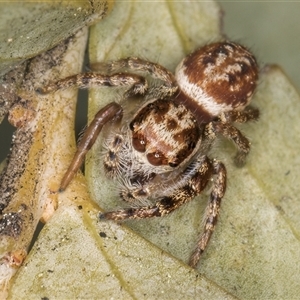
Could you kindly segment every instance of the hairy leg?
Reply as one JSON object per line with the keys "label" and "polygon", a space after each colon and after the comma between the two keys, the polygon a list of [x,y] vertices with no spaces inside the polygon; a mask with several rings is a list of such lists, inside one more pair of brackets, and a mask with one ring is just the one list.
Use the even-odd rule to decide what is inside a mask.
{"label": "hairy leg", "polygon": [[73,178],[76,173],[81,166],[84,160],[86,154],[90,149],[95,142],[101,130],[106,123],[111,120],[115,120],[121,118],[123,113],[122,107],[118,104],[113,102],[100,109],[84,133],[82,138],[77,146],[77,150],[70,165],[63,178],[60,187],[60,191],[65,190],[68,185]]}
{"label": "hairy leg", "polygon": [[212,165],[209,159],[205,155],[196,161],[183,172],[182,176],[178,176],[178,182],[173,182],[172,186],[168,188],[166,194],[170,194],[163,197],[153,205],[108,212],[103,213],[99,215],[100,219],[122,220],[131,219],[138,219],[165,216],[185,203],[191,200],[203,190],[207,184],[212,174]]}
{"label": "hairy leg", "polygon": [[133,72],[137,72],[141,73],[148,74],[152,77],[160,80],[170,87],[176,87],[176,80],[173,74],[168,70],[159,64],[155,63],[149,61],[134,57],[129,57],[127,58],[109,62],[99,63],[93,64],[91,67],[92,70],[97,71],[101,73],[105,73],[112,74],[118,72],[120,72],[125,69]]}
{"label": "hairy leg", "polygon": [[75,75],[50,83],[44,87],[39,88],[35,91],[40,94],[47,94],[61,89],[65,89],[74,86],[81,88],[98,87],[119,87],[126,86],[130,87],[128,91],[125,93],[124,98],[127,98],[133,95],[139,94],[143,95],[146,91],[148,87],[147,81],[144,77],[137,75],[133,74],[121,73],[110,75],[104,75],[97,73],[88,73],[84,73]]}
{"label": "hairy leg", "polygon": [[224,196],[226,188],[226,170],[224,165],[218,161],[214,161],[212,165],[213,165],[213,174],[216,175],[216,179],[215,179],[212,191],[211,191],[209,203],[206,210],[204,230],[197,244],[196,248],[192,254],[189,261],[189,265],[194,268],[196,267],[198,263],[202,253],[203,253],[211,237],[217,222],[217,218],[218,218],[221,201]]}
{"label": "hairy leg", "polygon": [[249,106],[242,111],[230,111],[223,114],[220,119],[222,120],[225,119],[225,122],[232,123],[236,122],[237,123],[245,123],[249,121],[254,121],[258,120],[259,116],[259,110],[256,108]]}
{"label": "hairy leg", "polygon": [[244,165],[246,161],[246,158],[250,151],[250,148],[251,144],[247,138],[235,127],[232,125],[228,123],[214,122],[212,122],[212,127],[214,132],[220,134],[229,139],[233,141],[236,146],[237,146],[238,150],[234,159],[235,164],[240,167]]}

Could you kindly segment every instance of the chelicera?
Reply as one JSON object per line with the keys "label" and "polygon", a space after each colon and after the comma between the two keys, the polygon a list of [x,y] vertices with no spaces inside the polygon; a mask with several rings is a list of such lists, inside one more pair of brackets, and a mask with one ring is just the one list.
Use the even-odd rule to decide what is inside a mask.
{"label": "chelicera", "polygon": [[[213,179],[212,187],[205,217],[203,232],[189,261],[190,266],[196,267],[201,255],[206,247],[216,225],[221,201],[226,189],[226,169],[222,162],[209,158],[208,153],[219,135],[232,140],[237,147],[235,162],[239,167],[244,164],[250,149],[250,141],[232,124],[258,120],[259,111],[248,105],[256,88],[259,70],[255,57],[243,46],[233,42],[223,41],[210,44],[198,49],[183,59],[176,68],[175,75],[161,65],[140,59],[131,57],[105,64],[105,72],[100,73],[92,72],[75,75],[51,84],[39,90],[43,94],[74,85],[84,88],[95,86],[128,87],[120,103],[113,102],[100,109],[86,131],[78,146],[75,156],[61,183],[61,190],[65,189],[82,163],[85,155],[91,147],[104,126],[114,126],[107,135],[104,146],[105,154],[103,165],[108,177],[118,182],[120,198],[132,204],[131,208],[101,213],[98,218],[115,220],[138,219],[163,216],[172,212],[201,193],[208,183]],[[124,104],[136,95],[142,95],[143,100],[139,107],[125,112],[128,117],[124,118]],[[146,76],[150,76],[157,81],[155,85],[148,87]]]}

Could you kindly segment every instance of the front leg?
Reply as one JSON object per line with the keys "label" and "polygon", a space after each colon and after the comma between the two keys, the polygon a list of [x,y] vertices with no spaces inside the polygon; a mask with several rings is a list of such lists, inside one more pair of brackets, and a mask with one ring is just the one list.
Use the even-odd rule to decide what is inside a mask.
{"label": "front leg", "polygon": [[104,75],[97,73],[93,73],[84,73],[70,76],[55,82],[50,83],[44,87],[39,88],[35,91],[40,94],[47,94],[61,89],[65,89],[74,86],[81,88],[100,87],[129,87],[129,90],[125,93],[124,98],[128,98],[134,95],[139,94],[143,95],[146,91],[148,87],[147,82],[144,77],[135,74],[119,73],[111,75]]}
{"label": "front leg", "polygon": [[[158,201],[154,205],[146,206],[102,213],[98,214],[100,219],[107,219],[121,221],[119,220],[148,218],[155,217],[160,217],[170,213],[199,194],[205,187],[211,177],[212,171],[212,165],[210,161],[206,156],[202,156],[188,167],[167,189],[163,189],[166,196],[164,196]],[[163,183],[161,186],[156,186],[156,190],[162,190]]]}
{"label": "front leg", "polygon": [[169,96],[173,94],[177,89],[177,85],[176,80],[174,74],[167,69],[160,65],[149,61],[134,57],[129,57],[122,59],[118,60],[109,62],[105,62],[95,63],[91,66],[91,69],[97,71],[101,73],[107,73],[111,74],[125,70],[127,70],[130,72],[134,72],[145,75],[149,75],[155,79],[162,80],[163,84],[160,89],[161,97],[165,96]]}
{"label": "front leg", "polygon": [[[121,73],[110,75],[104,75],[96,73],[84,73],[67,77],[56,82],[51,83],[44,87],[36,89],[36,92],[40,94],[47,94],[61,89],[65,89],[73,86],[77,86],[80,88],[87,88],[92,86],[105,87],[105,86],[116,87],[129,86],[129,88],[123,97],[125,99],[137,94],[144,94],[148,87],[146,79],[141,76],[133,74]],[[62,180],[61,185],[59,190],[62,191],[66,188],[82,164],[87,151],[91,148],[103,127],[109,120],[121,117],[123,111],[120,105],[116,103],[110,103],[99,111],[95,116],[93,120],[85,132],[80,142],[76,153],[69,167]]]}
{"label": "front leg", "polygon": [[100,109],[84,133],[82,138],[77,146],[77,150],[70,165],[63,178],[61,182],[60,188],[59,190],[61,191],[65,190],[68,185],[73,178],[76,173],[81,166],[84,160],[86,154],[90,149],[95,142],[99,134],[103,127],[108,121],[120,119],[122,116],[122,111],[123,113],[122,107],[118,104],[113,102]]}

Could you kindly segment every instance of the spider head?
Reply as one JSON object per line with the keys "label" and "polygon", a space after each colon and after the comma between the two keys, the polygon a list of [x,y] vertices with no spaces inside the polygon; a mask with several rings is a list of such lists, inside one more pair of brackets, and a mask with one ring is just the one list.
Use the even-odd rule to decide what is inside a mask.
{"label": "spider head", "polygon": [[170,167],[170,169],[175,168],[191,155],[200,140],[201,134],[199,126],[192,113],[183,105],[174,103],[172,100],[166,99],[161,100],[156,100],[147,104],[138,111],[130,124],[130,128],[132,132],[132,144],[134,149],[139,152],[144,154],[149,163],[154,166]]}

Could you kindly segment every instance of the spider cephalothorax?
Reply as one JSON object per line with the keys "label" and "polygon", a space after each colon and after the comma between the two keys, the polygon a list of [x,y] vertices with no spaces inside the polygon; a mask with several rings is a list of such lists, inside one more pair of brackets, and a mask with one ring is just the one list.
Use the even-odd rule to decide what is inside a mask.
{"label": "spider cephalothorax", "polygon": [[[123,106],[114,102],[107,105],[98,112],[86,131],[78,146],[74,159],[64,177],[61,184],[61,190],[65,189],[80,166],[86,153],[93,144],[103,126],[109,121],[117,121],[113,131],[106,135],[104,165],[107,176],[120,182],[120,197],[127,202],[136,204],[131,208],[99,214],[100,219],[122,220],[154,217],[168,214],[201,193],[213,176],[214,179],[207,211],[206,212],[204,230],[190,259],[189,264],[195,267],[211,236],[217,221],[220,204],[226,190],[226,169],[222,163],[207,156],[217,136],[223,136],[232,140],[236,145],[238,150],[235,159],[236,165],[243,165],[250,149],[250,143],[232,123],[245,123],[245,122],[258,119],[259,113],[257,109],[247,107],[255,90],[258,78],[258,67],[254,56],[244,47],[236,43],[226,41],[210,44],[196,50],[181,61],[174,74],[158,64],[136,58],[128,58],[105,64],[106,73],[87,73],[75,75],[49,85],[38,92],[46,93],[74,85],[81,87],[98,86],[129,86],[123,100],[138,94],[143,95],[144,101],[137,110],[129,112],[130,119],[123,118]],[[151,76],[161,83],[149,88],[146,78],[141,75]],[[146,205],[140,203],[151,203]],[[127,72],[122,72],[125,68]],[[138,208],[137,203],[141,204]]]}

